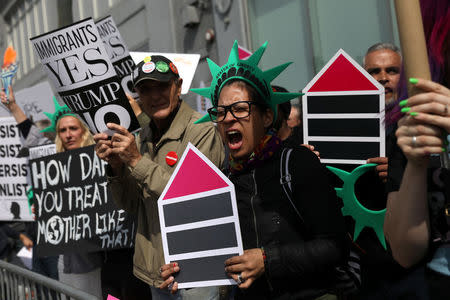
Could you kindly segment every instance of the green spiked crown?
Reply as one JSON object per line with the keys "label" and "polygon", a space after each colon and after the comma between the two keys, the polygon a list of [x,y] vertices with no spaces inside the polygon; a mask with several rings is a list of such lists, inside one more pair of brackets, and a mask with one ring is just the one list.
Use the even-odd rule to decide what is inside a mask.
{"label": "green spiked crown", "polygon": [[[213,106],[217,107],[220,93],[226,82],[233,79],[237,79],[242,80],[251,85],[261,96],[266,104],[274,113],[274,120],[277,115],[277,104],[283,103],[303,94],[300,93],[285,93],[273,92],[270,83],[283,71],[292,63],[289,62],[265,71],[263,71],[257,66],[268,44],[267,41],[246,60],[240,60],[238,52],[238,44],[235,40],[227,62],[224,66],[220,67],[207,57],[207,61],[212,75],[211,87],[191,89],[191,91],[205,97],[210,99]],[[196,124],[210,121],[209,115],[206,115],[195,122]]]}
{"label": "green spiked crown", "polygon": [[53,114],[46,112],[43,113],[48,117],[51,122],[51,125],[40,131],[43,132],[56,132],[56,126],[59,119],[64,116],[76,116],[75,114],[71,112],[67,105],[60,106],[58,102],[54,96],[53,99],[54,104],[55,108],[55,112]]}

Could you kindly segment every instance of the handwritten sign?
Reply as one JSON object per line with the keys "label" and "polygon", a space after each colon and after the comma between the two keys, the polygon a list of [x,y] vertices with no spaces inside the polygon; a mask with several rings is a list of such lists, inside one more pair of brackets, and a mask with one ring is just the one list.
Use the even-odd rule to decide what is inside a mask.
{"label": "handwritten sign", "polygon": [[97,156],[94,151],[94,145],[41,158],[30,161],[31,176],[34,193],[35,212],[38,226],[36,252],[38,256],[59,254],[67,252],[87,252],[131,247],[134,242],[134,223],[123,210],[117,209],[114,204],[107,186],[107,180],[105,174],[106,163]]}

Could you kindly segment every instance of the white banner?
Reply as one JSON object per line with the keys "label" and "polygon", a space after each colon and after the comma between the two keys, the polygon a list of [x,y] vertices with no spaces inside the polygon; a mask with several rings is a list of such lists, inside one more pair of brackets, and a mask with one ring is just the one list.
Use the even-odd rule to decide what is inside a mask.
{"label": "white banner", "polygon": [[16,158],[22,145],[15,119],[12,116],[7,118],[0,118],[0,137],[1,141],[0,148],[0,220],[10,220],[33,221],[27,198],[26,191],[28,185],[27,180],[29,170],[28,167],[28,160],[25,158]]}
{"label": "white banner", "polygon": [[158,55],[165,56],[173,62],[177,68],[180,76],[183,80],[181,94],[186,94],[188,93],[200,58],[200,54],[194,54],[172,53],[146,52],[130,52],[130,54],[136,64],[143,60],[146,56]]}

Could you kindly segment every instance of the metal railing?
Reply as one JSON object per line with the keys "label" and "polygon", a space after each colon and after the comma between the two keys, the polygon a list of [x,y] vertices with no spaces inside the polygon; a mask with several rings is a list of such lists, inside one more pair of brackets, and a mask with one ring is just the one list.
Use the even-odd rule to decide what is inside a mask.
{"label": "metal railing", "polygon": [[68,285],[42,275],[4,261],[0,260],[0,299],[5,300],[65,300],[73,299],[80,300],[101,300],[97,297],[77,289]]}

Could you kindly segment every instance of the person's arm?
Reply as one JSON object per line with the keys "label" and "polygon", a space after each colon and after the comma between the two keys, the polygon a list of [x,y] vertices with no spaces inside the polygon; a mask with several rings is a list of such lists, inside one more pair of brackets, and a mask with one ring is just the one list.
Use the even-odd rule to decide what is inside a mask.
{"label": "person's arm", "polygon": [[394,259],[404,267],[409,267],[420,261],[425,255],[428,249],[430,232],[430,227],[427,197],[427,184],[426,179],[427,169],[426,165],[419,165],[408,162],[404,172],[403,179],[398,192],[392,192],[388,194],[387,209],[385,218],[384,229],[386,237],[390,245]]}
{"label": "person's arm", "polygon": [[430,237],[430,225],[427,195],[427,174],[428,162],[430,154],[440,154],[443,150],[443,130],[450,133],[450,121],[448,109],[450,102],[450,90],[439,84],[426,80],[419,79],[416,86],[426,92],[414,96],[402,102],[406,116],[399,121],[399,127],[396,132],[398,145],[408,160],[398,192],[389,193],[384,227],[385,235],[391,246],[393,256],[403,267],[409,267],[420,261],[427,253]]}
{"label": "person's arm", "polygon": [[21,123],[27,119],[27,117],[23,111],[16,102],[12,87],[13,86],[9,86],[9,98],[7,98],[4,88],[0,91],[0,95],[1,103],[11,112],[17,123]]}
{"label": "person's arm", "polygon": [[19,239],[21,240],[23,244],[28,250],[33,247],[33,243],[31,239],[29,237],[22,233],[19,234]]}

